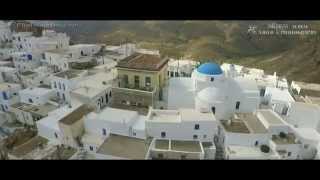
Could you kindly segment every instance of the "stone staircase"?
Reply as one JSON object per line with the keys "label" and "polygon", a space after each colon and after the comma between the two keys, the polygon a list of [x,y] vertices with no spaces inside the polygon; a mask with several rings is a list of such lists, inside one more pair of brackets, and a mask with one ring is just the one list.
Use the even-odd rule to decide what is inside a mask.
{"label": "stone staircase", "polygon": [[225,155],[224,148],[221,143],[214,141],[215,147],[216,145],[216,150],[215,159],[217,160],[221,160],[225,159]]}

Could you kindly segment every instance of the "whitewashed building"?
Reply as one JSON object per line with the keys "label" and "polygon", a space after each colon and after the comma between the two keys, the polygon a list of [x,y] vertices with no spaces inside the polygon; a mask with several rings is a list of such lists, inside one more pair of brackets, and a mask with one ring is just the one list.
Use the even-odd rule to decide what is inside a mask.
{"label": "whitewashed building", "polygon": [[93,108],[98,112],[108,105],[111,101],[112,95],[111,88],[112,90],[112,85],[114,78],[114,77],[111,71],[107,73],[98,73],[94,75],[87,77],[87,79],[80,82],[79,83],[78,88],[75,89],[71,91],[70,96],[71,94],[71,104],[75,104],[79,103],[86,104]]}
{"label": "whitewashed building", "polygon": [[0,43],[5,43],[10,41],[11,40],[11,36],[12,34],[10,28],[10,24],[12,23],[8,22],[0,21]]}
{"label": "whitewashed building", "polygon": [[14,67],[16,67],[20,72],[31,71],[36,68],[40,66],[40,59],[39,59],[33,55],[35,54],[33,54],[25,52],[16,52],[12,54]]}
{"label": "whitewashed building", "polygon": [[71,101],[70,92],[78,87],[80,81],[84,80],[88,73],[87,71],[77,70],[66,70],[68,71],[63,71],[55,74],[51,76],[51,88],[55,90],[58,97],[59,98],[64,102],[71,103]]}
{"label": "whitewashed building", "polygon": [[18,102],[20,103],[13,104],[9,107],[10,111],[11,112],[15,115],[16,119],[16,120],[25,125],[34,126],[36,126],[36,122],[47,116],[49,112],[53,111],[58,108],[57,106],[47,103],[40,105],[36,105],[24,103]]}
{"label": "whitewashed building", "polygon": [[32,88],[33,87],[22,90],[19,92],[20,100],[23,103],[29,104],[36,105],[40,106],[45,104],[52,98],[56,96],[56,94],[54,90],[45,88],[38,88],[36,87]]}
{"label": "whitewashed building", "polygon": [[19,94],[18,94],[21,89],[21,85],[20,84],[8,83],[0,83],[0,110],[4,112],[8,111],[10,106],[11,105],[16,103],[19,102]]}
{"label": "whitewashed building", "polygon": [[251,79],[242,77],[237,77],[231,78],[226,76],[218,64],[212,63],[206,63],[201,65],[193,71],[191,78],[171,78],[169,82],[168,97],[168,109],[187,108],[194,108],[201,112],[210,112],[214,113],[217,119],[228,119],[236,112],[252,112],[257,109],[258,109],[260,101],[260,96],[258,87],[255,81]]}
{"label": "whitewashed building", "polygon": [[93,112],[87,115],[84,120],[85,128],[86,133],[101,137],[107,138],[110,134],[114,134],[118,135],[125,136],[142,139],[145,139],[146,135],[145,134],[144,122],[146,118],[145,116],[139,114],[135,111],[126,110],[107,107],[97,114]]}
{"label": "whitewashed building", "polygon": [[199,63],[199,62],[191,60],[182,60],[170,59],[170,61],[168,63],[168,77],[191,77],[191,75],[193,71]]}
{"label": "whitewashed building", "polygon": [[214,137],[217,133],[217,121],[214,115],[210,112],[206,113],[202,113],[196,110],[192,109],[166,110],[155,110],[153,109],[149,111],[148,116],[146,123],[146,132],[148,136],[153,137],[159,139],[168,139],[188,141],[194,141],[213,142]]}
{"label": "whitewashed building", "polygon": [[265,92],[264,99],[261,103],[265,104],[276,112],[282,115],[287,115],[290,104],[291,103],[296,101],[294,99],[291,95],[288,90],[289,89],[281,89],[277,88],[267,87]]}

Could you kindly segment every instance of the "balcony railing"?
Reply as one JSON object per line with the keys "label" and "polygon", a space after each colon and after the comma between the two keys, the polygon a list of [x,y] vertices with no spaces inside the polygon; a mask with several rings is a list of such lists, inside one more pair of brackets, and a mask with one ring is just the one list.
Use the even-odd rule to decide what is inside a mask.
{"label": "balcony railing", "polygon": [[132,84],[120,83],[119,85],[118,83],[118,88],[123,88],[135,90],[145,91],[150,92],[154,92],[155,88],[151,87],[139,87]]}

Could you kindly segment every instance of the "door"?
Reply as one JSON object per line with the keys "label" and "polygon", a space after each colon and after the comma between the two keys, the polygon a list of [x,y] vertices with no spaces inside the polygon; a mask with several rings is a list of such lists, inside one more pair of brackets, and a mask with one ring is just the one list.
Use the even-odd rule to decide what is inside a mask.
{"label": "door", "polygon": [[213,114],[215,114],[216,110],[216,108],[214,107],[211,108]]}

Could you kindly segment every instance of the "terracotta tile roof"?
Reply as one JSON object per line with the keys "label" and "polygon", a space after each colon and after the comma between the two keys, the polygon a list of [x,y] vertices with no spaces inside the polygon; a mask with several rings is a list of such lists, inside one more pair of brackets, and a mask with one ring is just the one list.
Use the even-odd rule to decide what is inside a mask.
{"label": "terracotta tile roof", "polygon": [[120,61],[116,67],[120,68],[137,69],[141,70],[158,71],[165,65],[167,64],[169,59],[166,58],[162,59],[158,56],[156,55],[144,54],[138,53],[136,53],[132,55],[128,57],[127,57]]}

